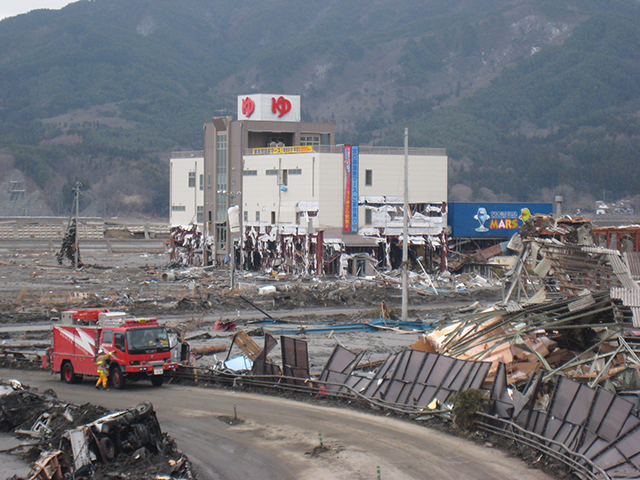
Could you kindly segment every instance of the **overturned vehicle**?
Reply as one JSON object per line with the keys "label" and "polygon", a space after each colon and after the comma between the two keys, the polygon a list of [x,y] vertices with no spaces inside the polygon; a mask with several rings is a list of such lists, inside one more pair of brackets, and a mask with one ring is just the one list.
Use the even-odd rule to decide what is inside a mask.
{"label": "overturned vehicle", "polygon": [[109,472],[109,478],[125,478],[136,478],[142,480],[162,478],[195,478],[188,458],[177,450],[175,443],[166,433],[162,433],[158,419],[151,403],[143,402],[134,407],[110,414],[102,407],[90,404],[76,405],[61,401],[51,389],[41,393],[16,380],[0,380],[0,432],[11,433],[15,439],[6,439],[8,445],[14,445],[0,453],[0,463],[10,462],[17,457],[17,467],[24,477],[14,476],[15,480],[46,480],[66,478],[102,478],[102,474]]}
{"label": "overturned vehicle", "polygon": [[132,454],[138,450],[144,448],[152,452],[156,452],[162,449],[162,435],[159,423],[151,402],[143,402],[132,408],[107,415],[87,424],[65,432],[65,436],[70,440],[76,471],[87,467],[96,460],[100,460],[104,463],[111,463],[118,454]]}

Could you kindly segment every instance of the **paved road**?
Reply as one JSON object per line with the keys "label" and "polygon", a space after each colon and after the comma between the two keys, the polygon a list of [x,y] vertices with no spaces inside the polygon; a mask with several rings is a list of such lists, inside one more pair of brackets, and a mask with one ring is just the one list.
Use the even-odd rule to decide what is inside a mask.
{"label": "paved road", "polygon": [[[452,479],[524,479],[539,480],[551,478],[538,471],[529,469],[522,463],[499,452],[404,421],[347,410],[296,402],[272,396],[253,395],[235,391],[171,385],[155,388],[145,383],[131,385],[126,391],[96,391],[88,380],[79,385],[67,385],[45,372],[13,371],[0,369],[0,379],[16,378],[42,391],[52,387],[62,400],[80,404],[89,402],[115,409],[128,408],[144,400],[150,400],[156,409],[162,428],[176,440],[179,449],[186,452],[205,480],[234,479],[286,480],[291,479],[376,479],[379,466],[381,479]],[[231,426],[220,420],[220,416],[233,416],[234,405],[243,424]],[[326,451],[317,455],[310,454],[320,443],[320,434]]]}

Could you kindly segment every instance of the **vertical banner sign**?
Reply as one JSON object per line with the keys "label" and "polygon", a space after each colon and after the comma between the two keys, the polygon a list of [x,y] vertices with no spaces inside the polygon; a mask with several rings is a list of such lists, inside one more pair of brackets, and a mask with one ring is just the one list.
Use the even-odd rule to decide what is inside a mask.
{"label": "vertical banner sign", "polygon": [[344,158],[345,178],[344,205],[343,232],[350,232],[351,228],[351,205],[352,201],[351,166],[351,146],[344,146]]}
{"label": "vertical banner sign", "polygon": [[359,194],[358,190],[359,176],[359,146],[352,146],[351,149],[351,229],[350,227],[351,232],[358,232],[358,208]]}

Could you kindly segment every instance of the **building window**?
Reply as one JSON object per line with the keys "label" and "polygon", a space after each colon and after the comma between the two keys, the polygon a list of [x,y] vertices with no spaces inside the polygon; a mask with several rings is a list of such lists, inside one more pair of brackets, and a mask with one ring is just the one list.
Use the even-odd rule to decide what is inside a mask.
{"label": "building window", "polygon": [[278,185],[288,186],[288,170],[284,169],[279,171],[278,178]]}
{"label": "building window", "polygon": [[255,220],[256,222],[260,222],[260,211],[256,211],[255,214]]}
{"label": "building window", "polygon": [[301,135],[300,140],[300,145],[303,146],[313,146],[320,145],[320,136],[318,135]]}
{"label": "building window", "polygon": [[204,190],[204,174],[200,174],[199,177],[199,190]]}
{"label": "building window", "polygon": [[257,170],[243,170],[243,176],[257,176]]}
{"label": "building window", "polygon": [[371,170],[365,170],[365,185],[368,186],[372,186],[373,184],[373,171]]}
{"label": "building window", "polygon": [[193,188],[195,188],[196,182],[196,173],[194,172],[189,172],[188,175],[188,187]]}
{"label": "building window", "polygon": [[270,176],[277,176],[279,171],[278,169],[270,169],[265,171],[265,175]]}
{"label": "building window", "polygon": [[372,210],[368,208],[366,208],[365,211],[365,225],[372,225]]}
{"label": "building window", "polygon": [[177,212],[181,212],[186,211],[186,206],[174,205],[171,207],[172,211]]}
{"label": "building window", "polygon": [[207,177],[207,189],[209,189],[209,191],[212,187],[212,178],[211,174],[208,174]]}
{"label": "building window", "polygon": [[244,222],[247,223],[248,221],[248,211],[245,210],[243,213]]}
{"label": "building window", "polygon": [[276,223],[276,213],[275,211],[271,211],[271,224],[275,225]]}
{"label": "building window", "polygon": [[199,224],[203,224],[204,222],[204,206],[197,206],[197,215],[196,222]]}
{"label": "building window", "polygon": [[227,226],[226,222],[222,223],[217,223],[216,226],[215,239],[216,237],[216,248],[218,251],[222,251],[226,250],[227,238]]}
{"label": "building window", "polygon": [[289,169],[288,172],[289,175],[302,175],[302,169]]}

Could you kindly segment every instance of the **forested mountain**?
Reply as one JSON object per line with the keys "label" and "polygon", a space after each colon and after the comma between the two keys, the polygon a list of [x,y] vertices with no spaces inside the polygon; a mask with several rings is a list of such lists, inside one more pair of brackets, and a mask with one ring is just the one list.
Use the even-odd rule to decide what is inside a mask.
{"label": "forested mountain", "polygon": [[[306,0],[81,0],[58,11],[39,10],[0,21],[0,182],[15,181],[16,169],[24,174],[28,192],[40,189],[52,213],[69,213],[74,182],[81,181],[87,188],[83,200],[87,215],[168,215],[168,152],[202,149],[202,125],[213,116],[235,114],[236,96],[251,93],[301,94],[304,120],[335,121],[339,143],[401,145],[403,127],[410,127],[410,145],[447,148],[450,159],[450,200],[548,201],[562,193],[568,206],[589,206],[596,197],[619,198],[636,195],[640,186],[640,142],[640,3],[629,0],[491,0],[375,0]],[[6,215],[12,207],[3,202]]]}

